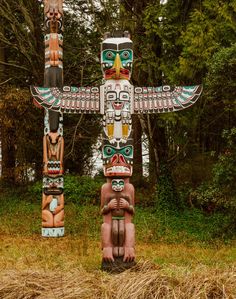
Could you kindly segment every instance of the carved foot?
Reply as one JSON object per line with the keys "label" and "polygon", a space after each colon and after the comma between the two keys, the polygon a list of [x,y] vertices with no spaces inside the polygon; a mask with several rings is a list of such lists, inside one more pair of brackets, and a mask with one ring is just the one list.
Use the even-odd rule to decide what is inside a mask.
{"label": "carved foot", "polygon": [[114,262],[113,254],[112,251],[112,247],[104,247],[103,250],[103,260],[109,262]]}
{"label": "carved foot", "polygon": [[102,262],[101,269],[104,271],[111,273],[120,273],[133,267],[136,265],[136,261],[126,262],[123,261],[123,257],[115,257],[114,260],[114,262],[108,262],[103,260]]}
{"label": "carved foot", "polygon": [[126,262],[130,262],[134,261],[135,257],[135,252],[133,247],[125,247],[124,250],[124,256],[123,261]]}

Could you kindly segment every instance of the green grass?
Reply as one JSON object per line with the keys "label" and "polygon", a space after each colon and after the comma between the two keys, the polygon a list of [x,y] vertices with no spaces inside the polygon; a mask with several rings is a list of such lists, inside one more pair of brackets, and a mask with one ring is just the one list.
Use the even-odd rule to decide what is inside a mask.
{"label": "green grass", "polygon": [[[136,206],[136,213],[134,218],[134,222],[136,227],[136,239],[145,243],[151,243],[162,242],[178,244],[179,243],[189,245],[193,243],[198,243],[208,245],[222,243],[231,243],[235,232],[230,230],[230,225],[232,220],[229,216],[218,213],[207,215],[196,209],[185,210],[177,213],[169,213],[162,211],[156,211],[151,208],[143,208]],[[27,196],[25,200],[23,195],[6,193],[0,197],[0,233],[9,235],[30,236],[40,233],[41,227],[41,200],[31,201],[31,197]],[[66,224],[66,233],[74,237],[79,236],[86,236],[95,240],[99,240],[100,236],[100,228],[102,221],[99,211],[99,205],[80,205],[70,202],[65,204]]]}
{"label": "green grass", "polygon": [[[100,231],[102,220],[98,205],[91,205],[81,206],[72,202],[67,202],[65,206],[65,221],[66,237],[59,239],[46,239],[41,237],[41,200],[33,200],[29,193],[1,192],[0,199],[0,269],[15,267],[19,269],[32,268],[54,269],[59,268],[64,271],[81,265],[88,269],[99,269],[101,260]],[[177,213],[166,213],[162,211],[155,211],[150,208],[142,208],[137,206],[134,220],[136,231],[136,251],[138,260],[148,259],[159,265],[174,265],[193,267],[202,264],[212,267],[218,266],[223,267],[236,262],[236,253],[234,237],[234,232],[226,229],[230,227],[230,218],[220,213],[206,216],[200,211],[193,209]]]}
{"label": "green grass", "polygon": [[182,212],[176,212],[174,213],[162,211],[156,211],[150,208],[142,209],[137,207],[136,209],[137,213],[134,222],[136,224],[137,236],[141,238],[146,242],[156,242],[160,241],[170,243],[182,243],[191,245],[193,243],[199,243],[208,245],[218,243],[230,243],[235,235],[235,231],[231,230],[232,218],[227,215],[218,212],[211,215],[206,215],[202,212],[196,209],[183,210]]}

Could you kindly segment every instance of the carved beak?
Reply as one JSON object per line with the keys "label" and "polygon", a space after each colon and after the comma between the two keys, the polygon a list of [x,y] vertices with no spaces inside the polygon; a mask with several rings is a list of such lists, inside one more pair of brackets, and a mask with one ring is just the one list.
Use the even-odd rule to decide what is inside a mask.
{"label": "carved beak", "polygon": [[114,62],[113,69],[117,70],[116,71],[116,77],[118,78],[120,75],[120,70],[122,66],[120,58],[120,56],[117,52],[116,57]]}

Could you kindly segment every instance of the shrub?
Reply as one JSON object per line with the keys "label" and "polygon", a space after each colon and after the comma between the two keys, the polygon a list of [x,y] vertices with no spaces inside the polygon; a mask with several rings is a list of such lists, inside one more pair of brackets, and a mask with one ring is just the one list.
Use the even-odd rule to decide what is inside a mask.
{"label": "shrub", "polygon": [[213,167],[212,178],[209,182],[201,184],[197,189],[190,194],[193,201],[197,206],[200,206],[209,212],[216,210],[228,209],[233,215],[236,210],[236,184],[235,186],[236,178],[236,128],[231,129],[223,132],[223,137],[226,141],[226,147],[223,153],[220,154],[217,161]]}
{"label": "shrub", "polygon": [[183,207],[181,202],[179,200],[178,196],[173,179],[171,173],[172,172],[168,169],[167,165],[161,165],[160,170],[160,174],[158,180],[156,195],[156,208],[165,210],[174,211],[181,209]]}
{"label": "shrub", "polygon": [[[90,177],[86,176],[80,176],[82,177],[71,175],[66,175],[64,178],[64,184],[65,202],[71,202],[82,205],[91,204],[99,204],[100,200],[100,190],[102,185],[104,181],[96,179],[96,180]],[[30,198],[34,198],[40,201],[42,194],[42,181],[38,181],[28,188]]]}
{"label": "shrub", "polygon": [[69,175],[65,176],[65,182],[64,186],[65,190],[65,194],[66,200],[68,200],[81,205],[92,204],[99,204],[100,200],[100,190],[103,183],[105,182],[100,180],[96,180],[93,178],[86,176],[77,177],[77,176],[76,176]]}

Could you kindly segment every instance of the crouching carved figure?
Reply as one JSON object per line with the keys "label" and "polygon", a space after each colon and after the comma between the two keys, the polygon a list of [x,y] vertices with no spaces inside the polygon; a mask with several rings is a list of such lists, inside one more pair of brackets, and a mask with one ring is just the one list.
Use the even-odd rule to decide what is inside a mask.
{"label": "crouching carved figure", "polygon": [[121,179],[113,179],[107,178],[107,182],[102,186],[101,195],[101,213],[103,216],[103,222],[101,230],[102,238],[103,262],[103,266],[110,262],[119,261],[119,268],[121,262],[127,262],[124,265],[130,266],[129,262],[133,262],[135,258],[135,253],[134,249],[135,243],[135,230],[134,225],[132,222],[132,217],[134,213],[134,186],[129,182],[129,178]]}

